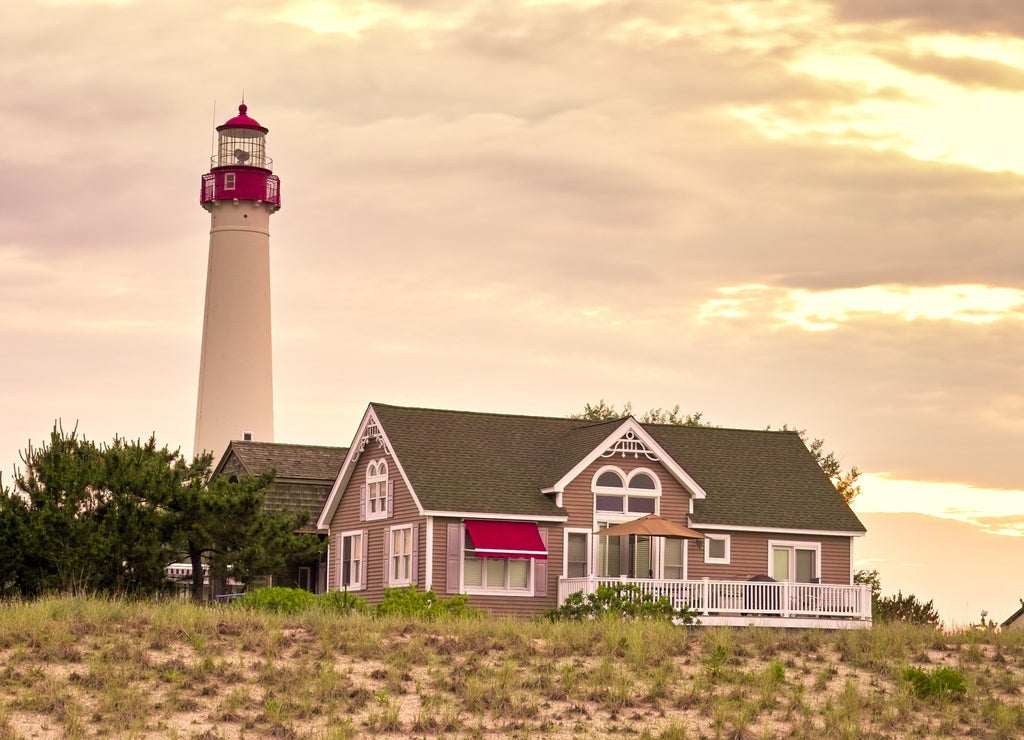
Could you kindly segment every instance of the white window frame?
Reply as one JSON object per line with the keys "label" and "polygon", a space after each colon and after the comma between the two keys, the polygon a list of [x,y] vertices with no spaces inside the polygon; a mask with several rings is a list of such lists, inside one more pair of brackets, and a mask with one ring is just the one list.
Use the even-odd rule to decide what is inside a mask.
{"label": "white window frame", "polygon": [[[532,596],[534,592],[535,570],[535,558],[485,558],[468,555],[468,550],[463,549],[462,567],[463,593],[474,595],[512,596]],[[505,570],[505,582],[499,587],[487,584],[487,572],[486,563],[491,560],[500,560],[505,561],[522,560],[528,563],[527,572],[527,583],[525,587],[510,587],[510,571],[507,562]],[[470,560],[481,560],[481,578],[483,586],[469,586],[465,584],[466,562]]]}
{"label": "white window frame", "polygon": [[815,571],[813,577],[820,582],[821,578],[822,556],[822,542],[777,540],[769,540],[767,544],[768,554],[768,575],[774,577],[774,552],[777,547],[790,550],[789,576],[788,581],[795,582],[796,576],[796,550],[809,550],[815,552]]}
{"label": "white window frame", "polygon": [[[367,564],[363,559],[363,542],[368,533],[364,530],[342,531],[339,542],[338,565],[338,588],[342,590],[355,591],[363,590],[366,580],[365,576]],[[344,557],[345,549],[345,540],[354,538],[358,537],[358,548],[349,546],[350,556],[349,564],[359,563],[359,576],[354,583],[344,584],[345,561]],[[348,573],[352,573],[351,566]]]}
{"label": "white window frame", "polygon": [[[591,487],[593,506],[595,516],[608,517],[620,517],[622,521],[634,519],[645,513],[628,511],[630,498],[654,499],[654,511],[646,513],[660,514],[660,504],[662,492],[661,480],[655,471],[647,467],[639,467],[627,472],[614,465],[605,465],[596,470],[592,478]],[[608,496],[622,496],[622,509],[618,511],[597,510],[597,495]],[[630,487],[630,481],[639,474],[645,474],[651,478],[655,485],[654,489],[639,489]],[[610,471],[616,473],[623,482],[623,486],[597,486],[597,480],[605,473]]]}
{"label": "white window frame", "polygon": [[[706,534],[703,545],[704,553],[704,564],[717,564],[728,565],[731,561],[731,535],[727,534],[719,534]],[[711,555],[710,548],[708,540],[724,541],[724,557],[715,557]]]}
{"label": "white window frame", "polygon": [[[387,507],[388,481],[389,470],[386,460],[382,458],[371,461],[367,467],[365,483],[366,488],[365,513],[365,521],[386,519],[388,515]],[[374,509],[375,504],[380,508]]]}
{"label": "white window frame", "polygon": [[[392,526],[388,531],[390,545],[388,561],[388,587],[411,585],[413,578],[412,567],[414,546],[413,539],[413,524]],[[404,539],[409,549],[399,553],[397,546],[401,538],[399,536],[400,531],[406,533]],[[404,570],[404,577],[397,574]]]}
{"label": "white window frame", "polygon": [[[566,578],[586,577],[591,575],[595,572],[594,567],[594,558],[593,543],[594,535],[592,531],[587,529],[573,528],[567,528],[563,530],[563,568],[562,575]],[[586,539],[585,551],[587,559],[585,565],[585,571],[584,576],[569,576],[568,572],[569,566],[569,534],[583,535]]]}
{"label": "white window frame", "polygon": [[224,190],[236,190],[236,173],[230,172],[226,172],[224,175]]}

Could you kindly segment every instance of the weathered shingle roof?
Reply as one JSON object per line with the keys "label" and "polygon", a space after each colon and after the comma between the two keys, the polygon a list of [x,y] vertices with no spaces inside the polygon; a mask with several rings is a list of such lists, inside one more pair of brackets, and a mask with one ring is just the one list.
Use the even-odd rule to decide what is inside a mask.
{"label": "weathered shingle roof", "polygon": [[232,441],[214,473],[221,473],[228,461],[234,457],[248,475],[258,475],[274,470],[275,477],[265,492],[265,506],[270,511],[280,510],[309,514],[309,521],[300,531],[316,532],[315,524],[343,464],[349,448],[247,441]]}
{"label": "weathered shingle roof", "polygon": [[272,469],[276,471],[278,479],[300,479],[335,482],[349,448],[249,441],[233,441],[230,446],[247,472],[253,475],[259,475]]}
{"label": "weathered shingle roof", "polygon": [[[374,403],[373,409],[424,508],[429,511],[473,512],[522,516],[565,516],[550,497],[542,494],[602,442],[623,420],[600,422],[559,418],[400,407]],[[796,433],[648,424],[643,427],[704,490],[708,497],[694,501],[694,521],[703,525],[737,526],[780,529],[863,532],[865,528],[832,485]]]}

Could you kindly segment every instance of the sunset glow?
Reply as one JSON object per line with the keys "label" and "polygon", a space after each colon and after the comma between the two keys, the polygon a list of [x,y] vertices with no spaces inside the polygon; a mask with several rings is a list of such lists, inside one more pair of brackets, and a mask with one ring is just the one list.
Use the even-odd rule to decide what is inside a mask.
{"label": "sunset glow", "polygon": [[[0,31],[1,138],[0,233],[0,340],[8,351],[0,368],[0,470],[10,471],[28,439],[40,439],[61,419],[91,439],[149,436],[187,452],[194,429],[209,221],[198,202],[200,175],[208,170],[212,129],[244,96],[251,115],[269,128],[267,146],[284,193],[271,240],[275,421],[277,441],[347,445],[367,402],[543,415],[570,414],[597,400],[702,413],[714,425],[758,429],[787,423],[825,440],[844,462],[867,472],[860,508],[880,523],[932,515],[999,542],[1022,532],[1012,515],[1024,507],[1018,452],[1024,448],[1024,146],[1024,15],[1017,0],[965,4],[847,0],[577,0],[468,3],[314,0],[266,0],[252,5],[114,0],[29,0],[6,5]],[[912,590],[921,573],[878,537],[888,582]]]}

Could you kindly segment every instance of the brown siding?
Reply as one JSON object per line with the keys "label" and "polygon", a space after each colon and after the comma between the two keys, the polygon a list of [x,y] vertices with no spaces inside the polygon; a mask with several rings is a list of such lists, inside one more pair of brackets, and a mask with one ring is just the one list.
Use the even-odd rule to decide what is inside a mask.
{"label": "brown siding", "polygon": [[[547,529],[548,564],[547,583],[547,593],[542,596],[494,596],[473,594],[469,596],[469,604],[476,608],[485,609],[494,614],[506,614],[522,616],[531,616],[540,615],[557,606],[557,579],[561,572],[561,564],[563,543],[561,527],[557,524],[542,522],[538,524],[541,529]],[[434,518],[434,576],[433,587],[438,596],[447,597],[447,540],[449,523],[462,523],[462,519],[448,518]]]}
{"label": "brown siding", "polygon": [[[366,569],[366,588],[358,594],[372,603],[383,600],[384,555],[384,543],[391,527],[398,525],[419,524],[416,548],[417,553],[416,584],[419,589],[423,589],[427,559],[425,518],[419,515],[415,502],[399,472],[393,456],[385,455],[378,442],[370,442],[355,464],[355,469],[344,492],[330,525],[332,551],[328,576],[328,589],[338,589],[340,546],[341,532],[367,530],[368,541]],[[370,462],[383,458],[387,460],[389,481],[394,487],[392,502],[392,515],[388,518],[369,521],[360,521],[360,493],[366,481],[366,469]]]}
{"label": "brown siding", "polygon": [[852,543],[850,537],[804,535],[798,534],[717,531],[709,529],[708,534],[730,534],[730,561],[729,565],[704,563],[704,551],[696,548],[696,543],[688,541],[688,578],[693,579],[708,578],[726,580],[745,580],[754,575],[768,574],[768,541],[775,540],[821,543],[821,571],[823,583],[850,584],[850,572]]}

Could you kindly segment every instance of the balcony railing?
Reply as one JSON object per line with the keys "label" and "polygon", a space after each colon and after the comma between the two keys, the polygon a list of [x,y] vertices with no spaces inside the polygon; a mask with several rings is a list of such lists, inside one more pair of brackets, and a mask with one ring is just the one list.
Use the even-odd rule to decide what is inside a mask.
{"label": "balcony railing", "polygon": [[658,598],[666,596],[675,608],[688,607],[700,616],[787,617],[805,617],[831,619],[871,620],[871,588],[865,584],[846,585],[780,582],[696,580],[609,578],[592,577],[560,578],[558,586],[558,604],[562,604],[569,595],[578,592],[589,594],[596,592],[598,585],[634,584],[643,592]]}

